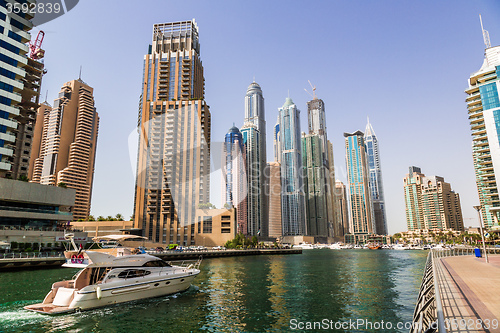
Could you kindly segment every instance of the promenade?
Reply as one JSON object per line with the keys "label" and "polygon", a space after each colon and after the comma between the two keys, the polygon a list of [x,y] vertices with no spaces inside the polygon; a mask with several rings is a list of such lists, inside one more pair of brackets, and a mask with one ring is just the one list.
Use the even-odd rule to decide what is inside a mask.
{"label": "promenade", "polygon": [[479,258],[470,255],[466,256],[460,256],[440,258],[441,265],[438,265],[437,279],[440,291],[444,318],[449,332],[500,332],[500,255],[489,255],[489,263],[485,263],[485,258]]}
{"label": "promenade", "polygon": [[484,253],[482,258],[478,258],[473,254],[474,249],[469,248],[450,250],[433,250],[429,255],[414,315],[414,322],[422,322],[425,329],[413,328],[410,332],[424,332],[433,322],[437,329],[428,332],[500,332],[500,249],[488,249],[489,264],[485,262]]}

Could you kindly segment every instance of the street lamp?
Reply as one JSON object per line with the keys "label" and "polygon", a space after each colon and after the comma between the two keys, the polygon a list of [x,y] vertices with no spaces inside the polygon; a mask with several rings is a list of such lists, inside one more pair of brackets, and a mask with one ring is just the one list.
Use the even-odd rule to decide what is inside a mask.
{"label": "street lamp", "polygon": [[42,239],[43,233],[40,233],[40,239],[39,248],[39,252],[41,252],[42,244]]}
{"label": "street lamp", "polygon": [[473,207],[477,210],[480,224],[480,231],[482,239],[483,246],[483,250],[485,254],[486,263],[489,263],[487,251],[486,252],[485,240],[483,231],[482,220],[480,212],[481,206],[480,205],[474,206]]}

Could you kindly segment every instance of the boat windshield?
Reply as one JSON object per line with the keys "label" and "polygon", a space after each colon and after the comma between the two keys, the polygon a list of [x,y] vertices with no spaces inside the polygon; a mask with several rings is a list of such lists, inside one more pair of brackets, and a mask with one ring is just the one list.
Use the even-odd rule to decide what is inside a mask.
{"label": "boat windshield", "polygon": [[171,265],[162,260],[151,260],[153,261],[149,261],[142,265],[144,267],[171,267]]}

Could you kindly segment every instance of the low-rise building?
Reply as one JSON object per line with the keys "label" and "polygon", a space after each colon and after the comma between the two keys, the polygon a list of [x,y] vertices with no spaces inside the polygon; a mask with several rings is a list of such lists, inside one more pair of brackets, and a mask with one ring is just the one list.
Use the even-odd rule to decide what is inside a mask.
{"label": "low-rise building", "polygon": [[196,216],[197,222],[195,225],[191,225],[192,230],[191,232],[195,234],[195,244],[199,246],[211,247],[224,245],[228,241],[234,239],[236,235],[237,226],[236,217],[236,211],[235,207],[230,209],[196,209]]}

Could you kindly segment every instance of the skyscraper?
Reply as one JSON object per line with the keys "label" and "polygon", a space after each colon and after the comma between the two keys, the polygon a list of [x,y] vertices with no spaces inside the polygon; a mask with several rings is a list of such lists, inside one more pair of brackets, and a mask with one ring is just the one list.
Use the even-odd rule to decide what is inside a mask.
{"label": "skyscraper", "polygon": [[423,216],[423,210],[421,206],[422,200],[422,193],[421,189],[425,178],[425,175],[421,173],[421,169],[419,167],[411,166],[407,175],[404,180],[405,206],[406,217],[408,230],[410,231],[422,229],[425,229],[424,221]]}
{"label": "skyscraper", "polygon": [[472,153],[482,217],[485,225],[490,227],[494,224],[498,224],[498,215],[500,211],[500,200],[499,196],[500,184],[500,102],[499,98],[500,92],[500,46],[491,47],[487,32],[483,30],[486,45],[484,62],[479,70],[471,75],[468,83],[469,87],[465,91],[467,95],[466,101],[472,134]]}
{"label": "skyscraper", "polygon": [[[333,147],[327,138],[325,110],[325,106],[323,101],[314,95],[312,100],[308,101],[308,121],[309,135],[302,135],[302,147],[304,174],[304,187],[306,207],[306,224],[307,234],[311,236],[324,237],[334,237],[335,216],[334,212],[335,208],[334,184],[335,180],[333,164]],[[326,242],[326,238],[321,240]]]}
{"label": "skyscraper", "polygon": [[304,186],[306,213],[305,214],[307,235],[312,236],[328,236],[328,197],[327,188],[329,188],[329,183],[327,183],[323,161],[323,146],[320,135],[310,134],[306,135],[303,132],[302,139],[302,154],[304,181]]}
{"label": "skyscraper", "polygon": [[266,214],[269,220],[268,233],[269,231],[269,237],[275,237],[277,238],[282,236],[281,202],[281,165],[277,162],[270,162],[267,164],[266,177],[266,197],[268,198],[268,202]]}
{"label": "skyscraper", "polygon": [[375,223],[375,233],[381,235],[387,235],[387,226],[385,206],[380,159],[378,143],[378,140],[372,126],[368,121],[364,136],[368,160],[369,182],[374,213]]}
{"label": "skyscraper", "polygon": [[37,157],[34,161],[34,169],[32,175],[32,181],[37,183],[56,186],[62,183],[68,187],[76,190],[75,205],[73,211],[73,216],[75,220],[88,218],[90,210],[99,119],[94,103],[92,88],[80,79],[64,83],[52,109],[45,102],[40,108],[37,120],[40,120],[34,134],[35,140],[40,142],[39,151],[33,152],[33,157]]}
{"label": "skyscraper", "polygon": [[408,230],[411,231],[421,229],[450,229],[463,232],[464,228],[459,195],[451,190],[451,185],[445,182],[443,177],[435,176],[426,176],[420,172],[420,168],[414,167],[410,167],[409,174],[407,174],[404,180],[406,212]]}
{"label": "skyscraper", "polygon": [[204,83],[203,68],[200,56],[200,47],[197,23],[193,20],[178,22],[158,24],[153,25],[153,39],[148,52],[144,58],[143,85],[139,115],[139,145],[135,201],[134,226],[142,230],[144,236],[155,242],[188,245],[195,244],[196,210],[200,204],[209,203],[210,147],[210,110],[204,99]]}
{"label": "skyscraper", "polygon": [[266,150],[266,129],[264,101],[262,89],[255,81],[248,86],[245,98],[245,112],[244,125],[241,129],[246,149],[246,166],[248,183],[247,192],[247,208],[248,230],[248,235],[256,235],[267,236],[268,232],[268,221],[267,217],[264,213],[266,209],[267,201],[264,189],[266,163],[267,159]]}
{"label": "skyscraper", "polygon": [[246,201],[247,205],[247,227],[246,234],[254,236],[261,235],[265,232],[263,229],[264,209],[263,176],[264,170],[260,168],[261,164],[260,154],[261,152],[258,148],[260,144],[260,133],[254,123],[250,122],[246,122],[241,129],[245,151],[247,191]]}
{"label": "skyscraper", "polygon": [[281,178],[282,184],[281,188],[283,236],[297,236],[306,235],[305,220],[305,206],[303,184],[303,178],[301,145],[300,112],[293,102],[291,98],[287,98],[283,106],[278,110],[279,114],[279,132],[281,145],[279,153],[281,157]]}
{"label": "skyscraper", "polygon": [[340,225],[338,226],[339,232],[335,235],[338,237],[343,237],[344,235],[349,233],[349,223],[348,206],[346,186],[338,179],[336,182],[336,195],[338,199],[336,201],[337,206],[336,207],[336,213],[338,217],[337,219]]}
{"label": "skyscraper", "polygon": [[246,198],[247,194],[247,182],[245,160],[245,148],[243,142],[243,138],[241,133],[237,127],[233,126],[225,136],[223,159],[223,203],[225,207],[229,209],[232,205],[237,208],[237,217],[238,233],[247,234],[247,202]]}
{"label": "skyscraper", "polygon": [[370,196],[368,164],[364,139],[364,134],[360,130],[353,133],[344,133],[346,150],[347,173],[350,202],[350,232],[356,235],[366,235],[374,233],[374,222],[372,202]]}
{"label": "skyscraper", "polygon": [[[37,49],[37,56],[28,57],[29,48],[27,44],[31,38],[29,32],[32,28],[31,20],[34,14],[29,11],[25,13],[6,13],[6,2],[0,5],[4,10],[0,16],[2,40],[0,47],[1,58],[0,93],[0,177],[5,177],[17,179],[22,176],[28,176],[29,161],[31,150],[31,144],[40,91],[41,80],[44,73],[44,64],[37,59],[43,58],[43,50]],[[20,7],[23,1],[13,1],[14,4]]]}

